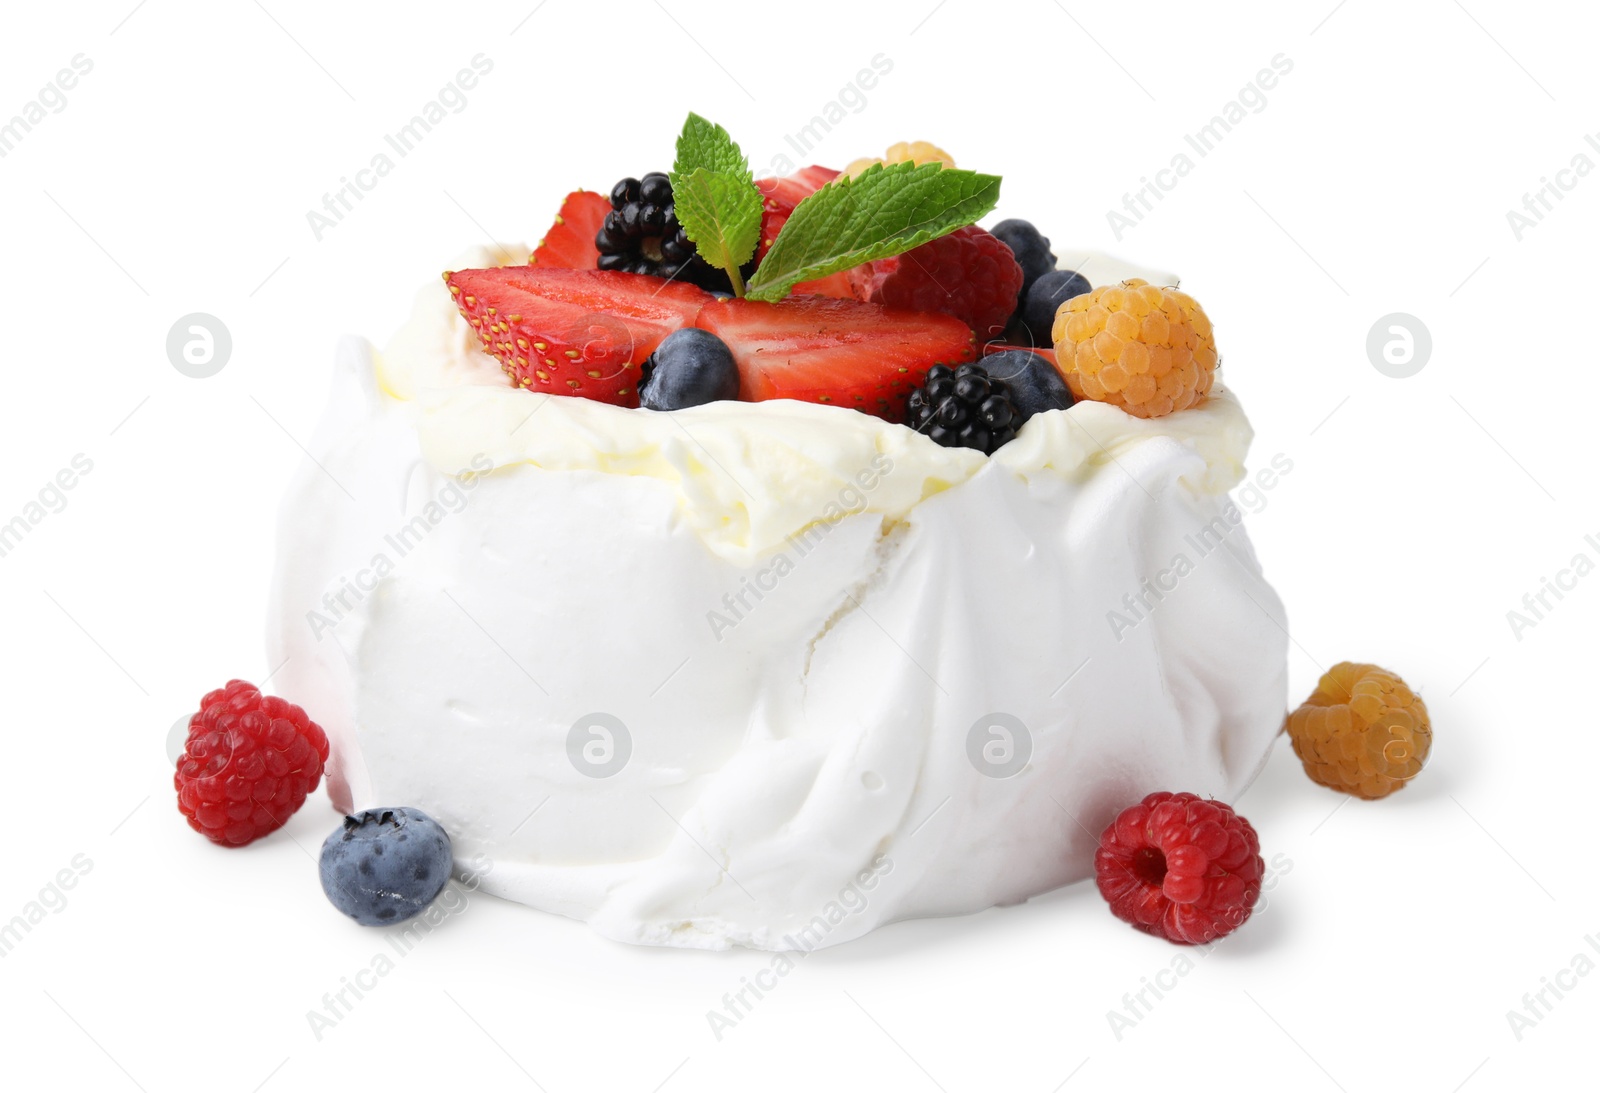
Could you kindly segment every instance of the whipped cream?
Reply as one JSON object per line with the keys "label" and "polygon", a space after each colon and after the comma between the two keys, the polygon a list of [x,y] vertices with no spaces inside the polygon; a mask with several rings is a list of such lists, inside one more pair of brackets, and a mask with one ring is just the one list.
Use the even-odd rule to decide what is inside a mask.
{"label": "whipped cream", "polygon": [[[712,948],[809,949],[850,939],[892,920],[1007,904],[1089,875],[1096,834],[1119,808],[1158,788],[1233,798],[1253,778],[1281,724],[1286,701],[1284,610],[1264,578],[1225,491],[1240,480],[1251,431],[1236,400],[1220,387],[1203,406],[1149,422],[1095,402],[1037,416],[996,456],[942,448],[912,431],[849,410],[798,403],[718,404],[663,415],[511,389],[436,286],[381,357],[356,338],[344,343],[327,417],[285,502],[269,639],[283,695],[311,709],[333,741],[329,788],[340,809],[410,804],[438,818],[487,891],[579,919],[619,941]],[[1172,588],[1150,584],[1182,554],[1187,562]],[[1106,281],[1137,274],[1105,263]],[[493,265],[488,250],[459,263]]]}

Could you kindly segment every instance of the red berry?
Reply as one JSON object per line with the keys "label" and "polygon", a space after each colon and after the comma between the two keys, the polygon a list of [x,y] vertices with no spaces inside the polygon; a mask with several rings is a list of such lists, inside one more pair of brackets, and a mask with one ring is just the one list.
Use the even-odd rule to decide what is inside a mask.
{"label": "red berry", "polygon": [[444,278],[459,310],[478,333],[485,351],[497,357],[514,385],[545,394],[572,395],[624,406],[636,406],[640,367],[669,332],[693,324],[698,311],[714,297],[692,285],[623,272],[521,266],[447,273]]}
{"label": "red berry", "polygon": [[191,717],[185,754],[179,757],[174,778],[179,808],[193,828],[220,845],[242,846],[283,826],[318,786],[330,748],[325,734],[301,708],[278,697],[264,697],[254,685],[236,679],[203,697],[199,711]]}
{"label": "red berry", "polygon": [[906,400],[912,389],[922,384],[930,367],[941,363],[953,366],[972,359],[974,348],[971,330],[949,316],[898,311],[862,301],[815,296],[795,296],[777,304],[735,299],[711,302],[701,312],[695,324],[717,335],[732,351],[741,373],[741,398],[748,401],[794,399],[860,410],[897,422],[904,419]]}
{"label": "red berry", "polygon": [[804,168],[788,176],[758,179],[755,183],[763,198],[763,212],[757,258],[764,257],[796,206],[806,197],[831,181],[839,174],[836,170],[813,165]]}
{"label": "red berry", "polygon": [[859,298],[899,308],[953,315],[972,327],[982,341],[1000,337],[1015,310],[1024,275],[1009,246],[976,225],[969,225],[896,256],[867,263],[849,272]]}
{"label": "red berry", "polygon": [[1115,915],[1141,930],[1180,944],[1204,944],[1228,934],[1247,921],[1259,896],[1264,867],[1257,835],[1250,823],[1223,802],[1204,800],[1193,794],[1160,792],[1121,812],[1105,830],[1095,857],[1097,885]]}
{"label": "red berry", "polygon": [[595,269],[599,255],[595,238],[611,205],[606,196],[593,192],[578,190],[567,196],[554,223],[534,251],[529,264],[545,268]]}

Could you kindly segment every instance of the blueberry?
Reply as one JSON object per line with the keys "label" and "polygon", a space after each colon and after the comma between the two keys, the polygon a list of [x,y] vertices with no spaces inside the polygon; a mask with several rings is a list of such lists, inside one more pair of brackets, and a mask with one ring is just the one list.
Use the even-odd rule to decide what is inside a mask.
{"label": "blueberry", "polygon": [[350,816],[323,844],[319,866],[323,890],[335,907],[364,926],[381,926],[403,922],[421,912],[436,898],[452,874],[451,839],[435,820],[415,808],[376,808]]}
{"label": "blueberry", "polygon": [[1057,310],[1063,301],[1091,291],[1092,285],[1081,274],[1067,270],[1051,270],[1041,275],[1028,290],[1023,302],[1021,318],[1035,345],[1049,348],[1053,343],[1052,330]]}
{"label": "blueberry", "polygon": [[684,328],[669,334],[643,366],[643,376],[639,388],[641,407],[653,410],[675,410],[717,401],[737,399],[739,391],[739,373],[731,351],[723,341],[710,332],[696,328]]}
{"label": "blueberry", "polygon": [[1016,413],[1016,419],[1009,423],[1015,428],[1039,412],[1070,407],[1074,400],[1060,372],[1045,358],[1029,350],[1007,350],[984,358],[984,363],[991,378],[1004,384]]}
{"label": "blueberry", "polygon": [[1042,235],[1029,221],[1018,219],[1007,219],[996,225],[990,232],[1011,249],[1024,274],[1022,294],[1024,298],[1028,289],[1036,279],[1056,268],[1056,258],[1050,249],[1050,240]]}

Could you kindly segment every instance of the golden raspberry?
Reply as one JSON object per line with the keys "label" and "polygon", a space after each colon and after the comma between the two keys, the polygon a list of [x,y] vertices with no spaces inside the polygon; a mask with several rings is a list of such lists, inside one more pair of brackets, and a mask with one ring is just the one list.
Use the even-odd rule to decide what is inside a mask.
{"label": "golden raspberry", "polygon": [[1326,673],[1311,696],[1288,717],[1286,726],[1295,751],[1313,782],[1369,800],[1384,797],[1407,784],[1424,766],[1431,747],[1431,727],[1425,704],[1397,675],[1373,665],[1342,662]]}
{"label": "golden raspberry", "polygon": [[843,171],[843,175],[854,178],[874,164],[892,164],[910,161],[920,164],[936,161],[946,168],[955,168],[953,157],[932,143],[924,141],[899,142],[889,147],[882,158],[861,158],[850,163]]}
{"label": "golden raspberry", "polygon": [[1058,363],[1075,398],[1108,402],[1139,418],[1156,418],[1200,403],[1211,390],[1218,361],[1211,323],[1197,301],[1175,288],[1159,288],[1137,278],[1066,299],[1056,311],[1052,332]]}

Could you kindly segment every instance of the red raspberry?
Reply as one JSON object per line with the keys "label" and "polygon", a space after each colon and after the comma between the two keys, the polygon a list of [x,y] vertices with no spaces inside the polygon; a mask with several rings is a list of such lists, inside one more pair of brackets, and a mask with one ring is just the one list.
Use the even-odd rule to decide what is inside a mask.
{"label": "red raspberry", "polygon": [[1015,310],[1024,275],[1009,247],[985,230],[971,224],[895,257],[869,262],[848,272],[858,298],[908,310],[949,314],[962,320],[977,333],[980,342],[1000,336]]}
{"label": "red raspberry", "polygon": [[1257,835],[1250,824],[1222,802],[1204,800],[1193,794],[1157,792],[1122,812],[1104,831],[1095,859],[1097,884],[1115,915],[1141,930],[1180,944],[1204,944],[1230,933],[1248,919],[1259,896],[1264,867]]}
{"label": "red raspberry", "polygon": [[330,748],[325,734],[301,708],[278,697],[264,697],[254,685],[236,679],[203,697],[199,711],[191,717],[185,754],[179,758],[174,778],[179,808],[193,828],[220,845],[242,846],[283,826],[318,786]]}

